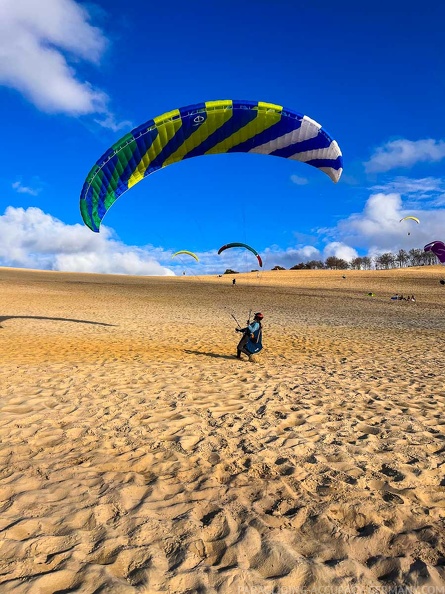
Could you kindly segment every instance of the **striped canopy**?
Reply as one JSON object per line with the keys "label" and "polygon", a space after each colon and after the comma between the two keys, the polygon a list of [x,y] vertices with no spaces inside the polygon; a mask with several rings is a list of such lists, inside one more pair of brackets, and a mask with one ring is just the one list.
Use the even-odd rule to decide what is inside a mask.
{"label": "striped canopy", "polygon": [[304,162],[323,171],[336,183],[340,178],[343,165],[342,156],[339,146],[319,124],[310,118],[278,105],[260,102],[229,100],[207,102],[170,111],[145,123],[126,135],[111,147],[98,161],[88,175],[81,192],[80,207],[83,220],[91,230],[98,232],[103,218],[116,199],[145,177],[166,166],[184,159],[204,155],[237,152],[266,154]]}

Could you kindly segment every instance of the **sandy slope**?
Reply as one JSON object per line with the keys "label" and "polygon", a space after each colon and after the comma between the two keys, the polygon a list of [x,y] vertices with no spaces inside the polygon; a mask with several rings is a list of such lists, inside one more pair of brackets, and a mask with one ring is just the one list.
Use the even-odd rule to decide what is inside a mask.
{"label": "sandy slope", "polygon": [[[375,587],[379,593],[401,584],[417,588],[445,586],[445,377],[443,366],[445,335],[445,288],[438,283],[444,271],[439,266],[398,271],[343,272],[329,271],[281,271],[237,276],[238,286],[232,287],[229,278],[139,278],[0,269],[0,593],[250,592],[345,591],[348,586]],[[238,337],[230,312],[244,322],[249,309],[264,311],[264,349],[253,365],[233,358]],[[415,293],[418,303],[391,302],[393,292]]]}

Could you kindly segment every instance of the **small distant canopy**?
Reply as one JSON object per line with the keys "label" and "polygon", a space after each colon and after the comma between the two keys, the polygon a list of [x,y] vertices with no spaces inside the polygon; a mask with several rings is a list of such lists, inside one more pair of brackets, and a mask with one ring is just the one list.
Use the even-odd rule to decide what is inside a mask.
{"label": "small distant canopy", "polygon": [[[80,210],[84,222],[93,232],[98,232],[104,216],[119,197],[144,178],[164,167],[189,158],[206,155],[226,153],[253,153],[275,156],[305,163],[322,171],[335,183],[339,180],[343,170],[343,158],[338,143],[314,119],[279,105],[258,101],[219,100],[205,102],[173,110],[151,119],[127,134],[106,151],[90,171],[84,183],[80,198]],[[133,213],[133,219],[138,217],[137,207]]]}
{"label": "small distant canopy", "polygon": [[426,252],[430,251],[433,252],[442,264],[445,264],[445,246],[444,242],[440,241],[433,241],[424,246],[424,251]]}
{"label": "small distant canopy", "polygon": [[190,251],[185,250],[181,250],[176,252],[172,255],[172,258],[182,254],[191,256],[192,257],[198,262],[199,262],[199,260],[198,256],[194,253]]}
{"label": "small distant canopy", "polygon": [[407,220],[412,220],[419,224],[420,222],[419,218],[418,218],[414,216],[410,216],[410,215],[400,219],[399,223],[400,222]]}
{"label": "small distant canopy", "polygon": [[254,254],[257,258],[260,267],[264,266],[263,265],[261,257],[255,249],[248,245],[247,244],[235,242],[236,243],[230,243],[222,246],[218,251],[218,255],[219,255],[224,251],[228,249],[235,248],[244,248],[248,250]]}

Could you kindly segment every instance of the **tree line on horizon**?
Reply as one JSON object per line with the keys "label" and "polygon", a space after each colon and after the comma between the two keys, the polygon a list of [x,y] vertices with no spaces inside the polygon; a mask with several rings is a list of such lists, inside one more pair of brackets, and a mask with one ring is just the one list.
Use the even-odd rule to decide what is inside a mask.
{"label": "tree line on horizon", "polygon": [[[304,263],[302,262],[291,267],[290,270],[309,269],[369,270],[374,269],[378,270],[416,266],[432,265],[437,264],[437,259],[433,252],[426,252],[422,249],[414,248],[408,251],[401,249],[396,253],[388,252],[372,257],[367,256],[354,258],[350,261],[332,256],[328,257],[324,262],[320,260],[314,260]],[[276,266],[271,270],[281,269],[285,268]]]}
{"label": "tree line on horizon", "polygon": [[[438,263],[437,259],[433,252],[426,252],[422,249],[414,248],[408,251],[401,249],[395,254],[388,252],[372,257],[367,256],[354,258],[350,261],[332,256],[328,257],[325,261],[317,260],[313,260],[306,262],[302,262],[293,266],[288,270],[320,270],[324,269],[337,270],[369,270],[374,269],[378,270],[416,266],[433,265]],[[224,274],[237,274],[238,272],[227,268]],[[284,267],[277,265],[270,270],[287,270]],[[259,272],[256,268],[250,272]]]}

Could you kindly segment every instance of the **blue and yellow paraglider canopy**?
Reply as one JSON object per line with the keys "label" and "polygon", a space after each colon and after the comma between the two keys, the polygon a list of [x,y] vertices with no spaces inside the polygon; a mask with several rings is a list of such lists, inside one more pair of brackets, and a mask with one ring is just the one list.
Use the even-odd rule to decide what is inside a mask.
{"label": "blue and yellow paraglider canopy", "polygon": [[337,143],[319,124],[309,117],[275,104],[261,102],[229,100],[207,102],[173,110],[146,122],[119,140],[97,161],[85,180],[80,199],[80,208],[83,221],[93,232],[98,232],[103,218],[117,198],[147,176],[163,167],[188,158],[204,155],[238,152],[265,154],[303,162],[320,169],[335,182],[339,181],[343,166],[342,154]]}

